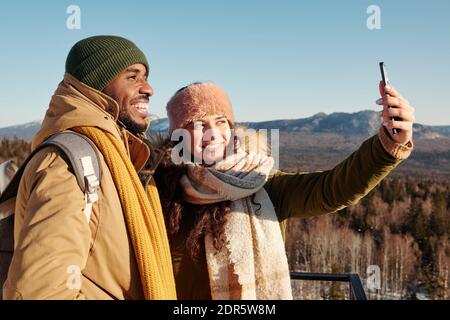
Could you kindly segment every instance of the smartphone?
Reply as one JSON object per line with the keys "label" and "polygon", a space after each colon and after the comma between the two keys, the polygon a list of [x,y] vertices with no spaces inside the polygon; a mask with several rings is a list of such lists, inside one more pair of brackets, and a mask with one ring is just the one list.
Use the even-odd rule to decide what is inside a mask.
{"label": "smartphone", "polygon": [[[384,86],[390,84],[389,80],[387,75],[386,66],[384,62],[380,62],[379,64],[382,80]],[[397,129],[393,128],[392,131],[392,132],[394,135],[398,133]],[[396,117],[394,118],[391,117],[391,121],[392,119],[397,120],[401,120],[401,119]]]}

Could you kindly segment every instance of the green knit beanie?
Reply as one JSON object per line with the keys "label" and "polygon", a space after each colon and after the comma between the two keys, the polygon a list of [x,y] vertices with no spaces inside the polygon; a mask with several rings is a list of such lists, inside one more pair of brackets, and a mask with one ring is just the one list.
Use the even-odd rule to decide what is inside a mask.
{"label": "green knit beanie", "polygon": [[116,36],[94,36],[78,41],[72,48],[67,56],[66,65],[66,72],[70,74],[80,81],[91,87],[101,91],[121,72],[131,65],[136,64],[141,64],[145,65],[148,74],[149,69],[147,59],[141,50],[132,42],[124,38]]}

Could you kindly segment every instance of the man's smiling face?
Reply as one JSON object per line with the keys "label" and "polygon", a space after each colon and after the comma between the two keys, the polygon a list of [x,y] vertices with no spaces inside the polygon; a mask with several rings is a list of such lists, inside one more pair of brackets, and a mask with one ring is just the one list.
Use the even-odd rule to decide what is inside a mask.
{"label": "man's smiling face", "polygon": [[147,81],[147,71],[145,66],[141,64],[135,64],[130,66],[123,71],[112,81],[107,85],[103,91],[106,94],[116,100],[119,105],[120,110],[118,119],[122,122],[129,131],[134,134],[145,132],[149,124],[147,117],[148,111],[149,97],[153,95],[153,90]]}

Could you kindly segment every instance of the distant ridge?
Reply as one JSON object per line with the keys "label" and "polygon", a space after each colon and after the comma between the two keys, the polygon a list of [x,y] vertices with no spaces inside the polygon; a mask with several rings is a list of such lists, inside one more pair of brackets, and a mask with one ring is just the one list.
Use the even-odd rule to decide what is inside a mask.
{"label": "distant ridge", "polygon": [[[331,114],[317,113],[310,117],[297,119],[287,119],[256,122],[244,122],[240,123],[250,128],[259,129],[278,129],[282,132],[330,133],[345,135],[354,135],[369,136],[375,134],[381,124],[377,112],[369,110],[365,110],[353,113],[337,112]],[[34,121],[28,123],[0,128],[0,138],[11,138],[15,137],[30,141],[34,135],[39,129],[41,121]],[[442,137],[450,137],[450,125],[446,126],[433,126],[414,123],[414,137],[419,138],[434,139]],[[167,132],[168,128],[168,118],[159,118],[157,115],[149,115],[151,122],[149,133],[154,132]]]}

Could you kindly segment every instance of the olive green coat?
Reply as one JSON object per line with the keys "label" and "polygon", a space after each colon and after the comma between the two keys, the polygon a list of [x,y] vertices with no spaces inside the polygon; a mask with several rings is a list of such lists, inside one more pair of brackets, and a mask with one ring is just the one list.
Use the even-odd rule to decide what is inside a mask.
{"label": "olive green coat", "polygon": [[[409,156],[413,147],[412,140],[405,145],[396,144],[388,135],[385,128],[381,127],[379,133],[363,142],[359,149],[354,152],[331,170],[306,173],[291,174],[279,172],[269,178],[265,188],[276,210],[283,237],[285,236],[286,225],[288,218],[306,218],[334,212],[356,203],[367,194],[403,160]],[[211,299],[205,255],[201,256],[199,262],[193,263],[189,256],[185,246],[188,234],[194,221],[186,217],[182,220],[180,232],[171,242],[171,249],[178,299]]]}

